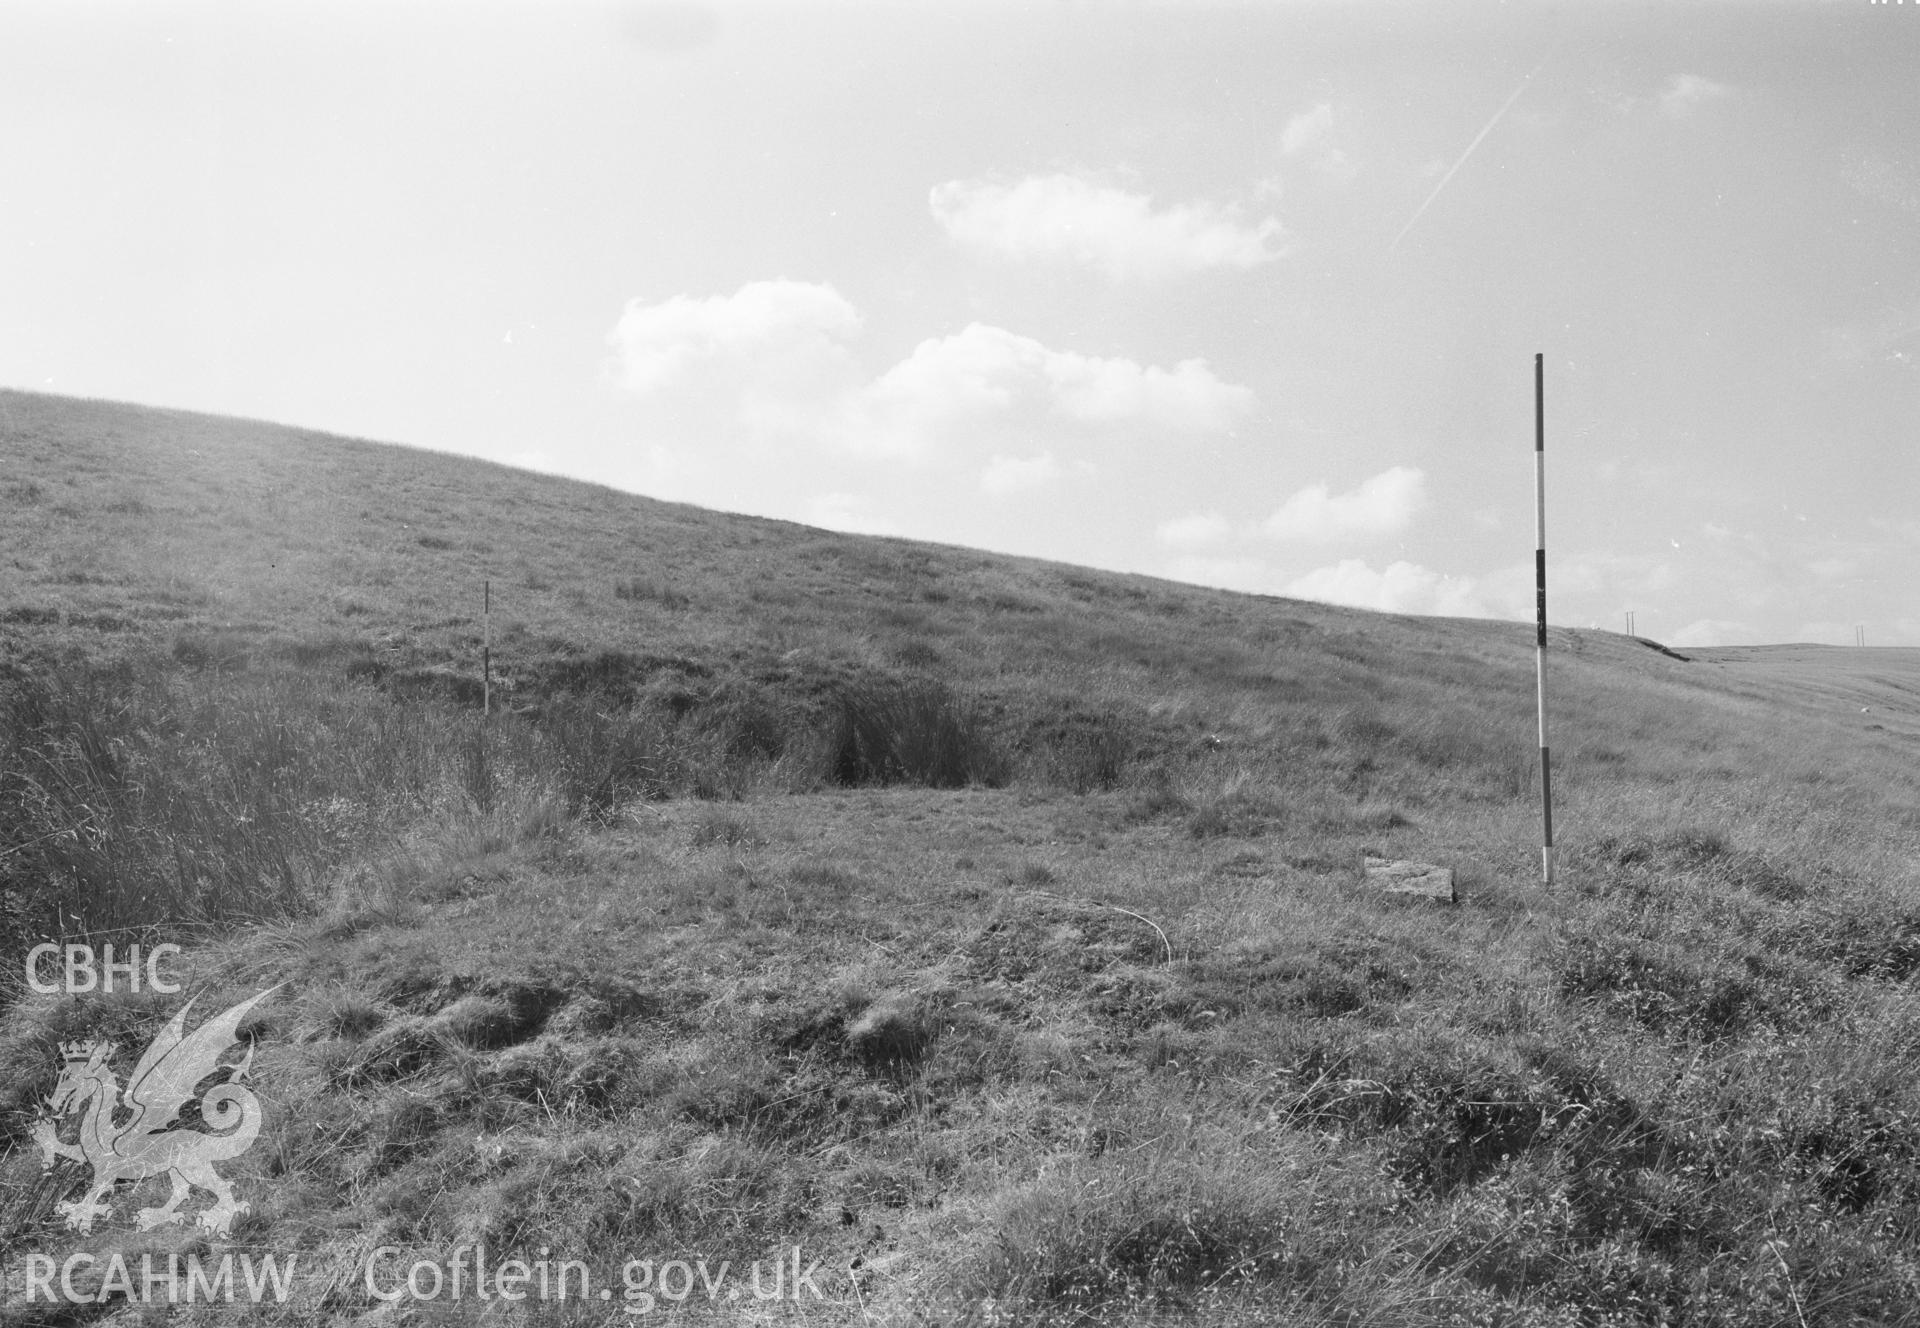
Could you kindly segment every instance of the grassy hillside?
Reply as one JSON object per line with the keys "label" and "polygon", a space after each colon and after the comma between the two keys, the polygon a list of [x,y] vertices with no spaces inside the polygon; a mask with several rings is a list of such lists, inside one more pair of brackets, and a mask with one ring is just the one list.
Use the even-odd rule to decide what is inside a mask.
{"label": "grassy hillside", "polygon": [[[1559,888],[1539,888],[1530,627],[1399,618],[700,511],[462,459],[233,420],[0,392],[0,936],[10,957],[43,940],[183,945],[184,994],[36,995],[11,957],[0,996],[0,1259],[10,1279],[1,1323],[135,1321],[139,1306],[30,1302],[18,1274],[28,1253],[96,1255],[76,1289],[97,1291],[110,1258],[239,1252],[298,1261],[286,1303],[146,1311],[195,1321],[612,1323],[643,1307],[674,1322],[1785,1324],[1920,1322],[1920,1009],[1914,741],[1920,737],[1920,652],[1802,647],[1677,653],[1605,632],[1552,632]],[[84,1164],[43,1166],[32,1132],[70,1039],[114,1038],[120,1078],[189,994],[198,1020],[280,983],[250,1019],[262,1136],[224,1169],[250,1207],[226,1237],[133,1221],[166,1187],[123,1185],[91,1234],[72,1232],[56,1206],[86,1189]],[[592,1272],[588,1299],[381,1301],[377,1288],[479,1243],[490,1259],[576,1260]],[[1366,851],[1453,865],[1461,899],[1450,907],[1380,897],[1360,877]],[[756,1301],[747,1271],[799,1246],[823,1295]],[[480,714],[481,583],[492,583],[495,714]],[[621,1281],[708,1261],[683,1300]]]}

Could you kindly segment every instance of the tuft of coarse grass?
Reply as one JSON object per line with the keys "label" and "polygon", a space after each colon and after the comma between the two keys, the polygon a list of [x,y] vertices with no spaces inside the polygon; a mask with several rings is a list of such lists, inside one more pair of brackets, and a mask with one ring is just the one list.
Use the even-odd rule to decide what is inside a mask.
{"label": "tuft of coarse grass", "polygon": [[1011,765],[980,711],[962,696],[937,679],[917,678],[900,681],[869,681],[846,684],[840,691],[831,742],[833,779],[843,785],[906,783],[938,788],[957,788],[975,784],[997,787],[1009,779]]}
{"label": "tuft of coarse grass", "polygon": [[684,773],[669,723],[645,711],[602,709],[588,697],[559,696],[538,710],[532,718],[532,726],[557,755],[563,795],[570,813],[603,820],[628,800],[667,796]]}
{"label": "tuft of coarse grass", "polygon": [[1079,794],[1115,789],[1122,784],[1145,746],[1137,724],[1131,717],[1111,712],[1062,728],[1061,732],[1046,735],[1036,772],[1043,781]]}
{"label": "tuft of coarse grass", "polygon": [[938,1032],[929,1009],[905,995],[893,995],[876,1000],[848,1025],[845,1036],[847,1045],[857,1058],[869,1066],[899,1071],[917,1061],[925,1054]]}
{"label": "tuft of coarse grass", "polygon": [[752,818],[733,811],[705,810],[697,817],[690,835],[690,842],[695,848],[716,844],[730,847],[754,847],[765,843],[766,839]]}
{"label": "tuft of coarse grass", "polygon": [[1202,1315],[1255,1301],[1273,1316],[1306,1304],[1316,1283],[1336,1277],[1342,1257],[1351,1260],[1361,1251],[1347,1223],[1364,1212],[1382,1216],[1395,1197],[1390,1186],[1360,1180],[1302,1136],[1266,1138],[1175,1119],[1137,1141],[1124,1120],[1095,1133],[1090,1156],[1068,1160],[995,1197],[981,1224],[982,1238],[941,1272],[940,1293],[991,1309],[986,1321],[1009,1324],[1150,1322],[1163,1314]]}
{"label": "tuft of coarse grass", "polygon": [[84,671],[55,676],[17,671],[0,681],[0,743],[11,755],[0,773],[0,884],[16,911],[14,924],[107,934],[170,922],[270,916],[301,900],[319,863],[348,848],[313,801],[340,771],[334,754],[311,744],[295,714],[313,709],[282,688],[241,683],[217,705],[151,667]]}

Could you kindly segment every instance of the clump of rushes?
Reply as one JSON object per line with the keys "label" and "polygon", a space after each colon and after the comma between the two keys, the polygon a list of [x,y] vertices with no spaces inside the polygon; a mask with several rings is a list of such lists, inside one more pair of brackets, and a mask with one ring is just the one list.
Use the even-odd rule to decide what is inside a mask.
{"label": "clump of rushes", "polygon": [[1007,782],[1010,764],[978,709],[947,685],[932,678],[849,683],[840,690],[834,722],[832,771],[835,781],[843,785],[904,784],[949,788],[980,784],[996,787]]}

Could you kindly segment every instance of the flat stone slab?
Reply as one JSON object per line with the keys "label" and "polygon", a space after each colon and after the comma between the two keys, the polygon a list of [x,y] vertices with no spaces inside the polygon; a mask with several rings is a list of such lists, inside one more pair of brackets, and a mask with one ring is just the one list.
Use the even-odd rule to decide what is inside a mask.
{"label": "flat stone slab", "polygon": [[1455,903],[1454,873],[1452,869],[1431,864],[1366,856],[1363,861],[1365,877],[1388,893],[1412,895]]}

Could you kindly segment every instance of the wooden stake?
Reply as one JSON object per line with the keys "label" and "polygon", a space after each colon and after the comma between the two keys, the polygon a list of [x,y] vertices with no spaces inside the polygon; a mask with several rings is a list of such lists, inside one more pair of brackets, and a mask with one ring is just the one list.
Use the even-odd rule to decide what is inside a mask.
{"label": "wooden stake", "polygon": [[1545,527],[1543,355],[1537,353],[1535,359],[1536,435],[1536,597],[1537,601],[1536,680],[1542,814],[1542,879],[1545,886],[1552,886],[1554,878],[1550,757],[1547,708],[1546,669],[1547,632]]}

